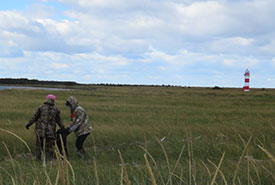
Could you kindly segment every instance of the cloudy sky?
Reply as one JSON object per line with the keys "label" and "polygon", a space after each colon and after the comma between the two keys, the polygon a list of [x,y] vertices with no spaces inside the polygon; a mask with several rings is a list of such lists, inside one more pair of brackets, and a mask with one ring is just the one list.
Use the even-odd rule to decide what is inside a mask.
{"label": "cloudy sky", "polygon": [[81,83],[149,84],[161,85],[165,84],[187,86],[201,86],[242,87],[244,83],[244,73],[247,68],[251,71],[251,87],[266,88],[275,88],[275,0],[127,0],[0,0],[0,78],[24,78],[44,80],[73,81]]}

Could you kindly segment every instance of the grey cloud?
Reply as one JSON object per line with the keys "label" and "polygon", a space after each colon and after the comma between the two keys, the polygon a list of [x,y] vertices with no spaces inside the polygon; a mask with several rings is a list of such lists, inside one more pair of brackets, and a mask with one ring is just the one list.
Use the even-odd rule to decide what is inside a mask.
{"label": "grey cloud", "polygon": [[[164,1],[150,0],[132,1],[120,0],[115,4],[109,4],[110,0],[93,1],[89,0],[58,0],[62,2],[71,4],[64,14],[68,17],[68,20],[56,20],[45,14],[31,16],[25,12],[0,12],[0,39],[7,43],[11,43],[8,48],[3,46],[1,56],[20,56],[20,50],[28,53],[37,54],[37,56],[25,56],[26,60],[34,65],[36,60],[38,64],[31,69],[35,71],[44,62],[52,62],[65,64],[69,67],[62,70],[67,71],[75,70],[73,76],[63,75],[64,78],[73,79],[80,78],[79,74],[85,74],[85,78],[90,79],[112,81],[112,77],[116,76],[116,82],[119,81],[119,74],[127,75],[132,79],[140,79],[145,81],[152,77],[152,83],[154,79],[160,83],[167,78],[171,82],[176,79],[169,75],[173,73],[177,75],[183,73],[188,76],[189,69],[192,73],[201,72],[203,76],[211,76],[217,80],[218,76],[226,73],[229,69],[242,71],[247,66],[255,68],[263,61],[267,62],[274,57],[275,47],[274,32],[275,28],[273,23],[275,0],[246,0],[242,1],[232,0],[208,1],[178,0]],[[164,75],[157,80],[158,73]],[[148,75],[141,75],[140,70]],[[219,70],[219,75],[212,75]]]}
{"label": "grey cloud", "polygon": [[[170,53],[176,53],[184,48],[189,50],[205,52],[213,52],[214,46],[223,46],[222,42],[228,40],[224,38],[238,37],[251,38],[255,40],[254,44],[259,43],[259,37],[269,33],[269,30],[274,30],[274,25],[271,20],[274,15],[273,1],[244,1],[240,2],[236,1],[192,1],[188,0],[180,2],[176,0],[172,1],[154,1],[156,0],[128,1],[122,0],[112,4],[111,0],[93,1],[84,0],[80,1],[64,1],[60,0],[60,2],[72,4],[71,9],[67,11],[66,15],[72,17],[77,23],[71,21],[65,22],[44,18],[45,24],[39,22],[36,18],[30,17],[26,14],[21,14],[13,12],[4,17],[0,15],[0,28],[10,32],[20,34],[20,38],[15,40],[19,43],[20,48],[33,51],[51,51],[69,53],[85,53],[94,51],[107,54],[125,54],[130,53],[129,57],[142,54],[147,51],[149,46]],[[58,29],[63,24],[67,26],[68,32],[64,33]],[[227,51],[229,47],[217,49],[217,51]],[[142,40],[144,44],[132,42],[133,40]],[[240,49],[245,51],[245,46]],[[207,47],[208,44],[213,47]],[[230,44],[225,43],[225,46]]]}
{"label": "grey cloud", "polygon": [[[185,1],[181,2],[177,1],[122,1],[118,1],[117,4],[113,4],[106,0],[104,1],[69,1],[78,5],[75,10],[75,19],[79,20],[83,29],[95,29],[104,32],[104,36],[111,40],[101,39],[98,44],[111,53],[112,47],[108,42],[112,43],[112,36],[114,35],[122,40],[140,39],[144,39],[154,48],[169,52],[177,51],[183,48],[191,49],[195,48],[195,51],[203,50],[199,43],[205,43],[204,52],[207,52],[207,45],[213,45],[213,43],[220,42],[228,38],[237,37],[252,38],[256,41],[254,44],[259,40],[257,37],[267,34],[274,29],[274,24],[271,23],[274,16],[274,2],[272,1]],[[116,44],[113,50],[116,54]],[[224,51],[228,50],[230,48],[225,48]],[[94,19],[100,23],[95,23]],[[241,50],[246,49],[243,46]],[[210,47],[209,52],[212,52]]]}

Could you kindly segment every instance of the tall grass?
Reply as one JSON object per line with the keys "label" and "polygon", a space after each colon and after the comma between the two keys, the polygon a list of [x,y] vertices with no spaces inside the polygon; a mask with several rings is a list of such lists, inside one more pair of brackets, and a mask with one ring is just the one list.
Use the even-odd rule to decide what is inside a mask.
{"label": "tall grass", "polygon": [[[0,184],[141,184],[163,184],[167,185],[182,184],[187,185],[206,184],[248,184],[275,184],[274,172],[275,168],[274,155],[275,151],[274,122],[275,115],[272,108],[275,104],[275,90],[264,90],[256,89],[248,93],[244,93],[239,89],[230,89],[216,90],[204,88],[146,87],[99,87],[95,90],[81,90],[52,92],[39,90],[5,90],[0,92],[3,101],[0,106]],[[68,138],[69,159],[63,158],[58,153],[56,162],[48,163],[44,166],[40,162],[33,160],[31,153],[34,149],[35,144],[33,130],[33,125],[29,131],[24,128],[24,123],[29,120],[37,106],[43,102],[44,98],[49,93],[54,93],[57,97],[56,105],[61,109],[61,115],[65,125],[69,125],[69,111],[64,105],[65,100],[72,95],[77,97],[81,106],[87,111],[94,128],[92,135],[88,137],[85,143],[87,154],[84,158],[80,158],[76,155],[74,146],[75,138],[72,133]]]}
{"label": "tall grass", "polygon": [[[10,184],[27,184],[31,182],[34,184],[60,184],[64,185],[75,184],[82,184],[75,181],[74,168],[67,159],[66,156],[62,156],[56,146],[55,148],[56,156],[56,161],[50,163],[38,169],[35,164],[29,169],[33,174],[37,174],[30,180],[26,180],[22,177],[24,176],[20,162],[13,158],[6,144],[3,142],[9,157],[9,162],[13,172],[9,172],[3,168],[2,169],[10,179]],[[158,164],[149,152],[145,148],[144,160],[145,162],[143,171],[138,168],[141,172],[142,180],[143,184],[149,184],[156,185],[159,180],[157,179],[155,174],[159,174],[161,178],[160,184],[197,184],[197,179],[196,175],[192,169],[194,166],[187,171],[188,175],[188,179],[181,178],[176,172],[180,160],[181,160],[183,152],[183,148],[173,169],[173,171],[170,171],[170,162],[166,150],[162,144],[163,143],[158,142],[167,161],[166,168],[169,169],[163,172],[158,168],[153,167],[149,161],[147,156],[148,154],[156,167]],[[209,179],[205,178],[203,182],[210,185],[219,184],[223,184],[227,185],[229,180],[228,181],[221,168],[225,155],[224,151],[218,165],[210,160],[208,160],[210,164],[216,168],[211,173],[210,167],[203,163],[209,174]],[[241,178],[242,175],[237,176],[241,166],[241,162],[244,161],[244,156],[253,137],[250,137],[244,148],[239,160],[235,167],[232,183],[233,185],[238,184],[243,184]],[[133,176],[129,175],[124,160],[120,151],[118,151],[121,163],[120,184],[125,184],[129,185],[132,184],[130,178],[136,179],[135,175]],[[97,162],[95,158],[93,158],[93,166],[95,173],[95,182],[90,182],[87,184],[100,184],[100,179],[98,176],[98,169],[96,164]],[[270,158],[270,165],[274,166],[275,162],[274,157],[269,151],[260,146],[259,146],[264,153]],[[248,164],[247,172],[248,184],[255,182],[250,178],[252,169],[250,169]],[[16,137],[25,144],[25,142],[22,138],[11,132],[6,132]],[[262,167],[271,175],[274,181],[274,177],[271,170],[270,172],[266,167]],[[162,174],[168,176],[166,183],[163,181]],[[3,184],[3,176],[1,172],[0,184]],[[258,168],[254,166],[255,172],[258,174],[259,172]],[[261,178],[257,174],[259,184],[261,184]],[[216,180],[219,173],[222,180]],[[190,165],[192,160],[189,156],[188,162]],[[187,153],[192,153],[189,146]],[[143,177],[147,170],[147,177]],[[237,178],[240,183],[235,183]],[[9,183],[7,179],[4,183]],[[39,174],[40,170],[44,172]],[[271,180],[270,183],[275,182]],[[68,173],[70,169],[71,173]]]}

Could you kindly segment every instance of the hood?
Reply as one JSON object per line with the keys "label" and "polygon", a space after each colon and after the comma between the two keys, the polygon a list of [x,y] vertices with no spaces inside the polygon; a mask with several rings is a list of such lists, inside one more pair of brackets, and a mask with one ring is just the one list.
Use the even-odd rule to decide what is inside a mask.
{"label": "hood", "polygon": [[73,110],[75,110],[78,105],[78,100],[73,96],[69,97],[67,100],[71,105]]}

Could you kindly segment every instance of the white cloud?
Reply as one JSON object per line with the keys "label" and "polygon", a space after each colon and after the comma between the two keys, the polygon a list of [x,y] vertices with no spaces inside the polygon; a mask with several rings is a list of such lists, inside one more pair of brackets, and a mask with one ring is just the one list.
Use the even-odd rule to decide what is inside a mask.
{"label": "white cloud", "polygon": [[[248,46],[252,44],[254,40],[255,39],[250,39],[239,37],[234,37],[236,38],[232,38],[231,41],[233,44],[243,46]],[[230,43],[230,40],[229,41]]]}
{"label": "white cloud", "polygon": [[[207,77],[212,74],[215,79],[219,78],[229,70],[242,70],[248,66],[263,71],[274,65],[275,44],[274,37],[275,24],[272,24],[275,16],[275,0],[252,0],[236,1],[224,0],[220,1],[184,0],[138,0],[129,1],[125,0],[44,0],[43,6],[36,1],[36,5],[31,6],[23,11],[0,11],[0,62],[2,71],[12,70],[6,74],[18,74],[21,69],[29,72],[33,76],[45,74],[43,70],[54,70],[51,77],[63,80],[69,79],[90,80],[97,78],[106,81],[125,81],[126,76],[132,82],[154,82],[152,77],[157,76],[156,82],[160,84],[162,79],[168,82],[179,80],[179,76],[190,74],[199,71]],[[67,5],[57,11],[53,6],[47,6],[54,1]],[[18,65],[12,68],[8,63]],[[22,63],[28,63],[27,67],[23,67]],[[59,70],[59,76],[53,74]],[[220,75],[214,75],[218,71]],[[63,17],[56,18],[55,15]],[[17,59],[23,62],[18,63]]]}
{"label": "white cloud", "polygon": [[226,12],[228,12],[227,8],[220,3],[215,1],[210,1],[206,2],[200,2],[194,3],[189,6],[182,5],[178,6],[179,5],[175,4],[175,8],[178,12],[178,16],[176,20],[179,21],[179,27],[182,32],[189,35],[193,35],[202,36],[208,34],[212,35],[217,34],[223,31],[225,26],[228,21],[227,19]]}
{"label": "white cloud", "polygon": [[[177,1],[156,1],[152,0],[146,1],[127,1],[123,0],[117,1],[106,0],[96,1],[80,0],[78,1],[58,1],[60,2],[72,4],[71,9],[66,10],[66,15],[72,18],[75,21],[63,20],[54,20],[48,17],[43,17],[33,18],[14,12],[4,12],[2,19],[0,15],[1,22],[7,31],[21,34],[22,39],[17,41],[28,50],[40,50],[62,52],[70,52],[79,53],[95,51],[106,54],[117,53],[144,53],[150,45],[159,50],[169,52],[178,51],[185,47],[189,50],[203,50],[207,49],[203,44],[204,49],[195,43],[205,42],[206,46],[215,42],[219,45],[237,45],[241,47],[250,46],[254,44],[255,38],[242,36],[243,32],[253,27],[258,28],[265,27],[273,24],[267,24],[270,19],[271,12],[268,7],[274,4],[271,0],[264,3],[257,1],[250,2],[246,1],[241,3],[226,1],[185,1],[181,2]],[[266,19],[258,21],[254,11],[259,12],[260,15]],[[261,34],[258,29],[251,29],[248,34],[252,33]],[[247,21],[244,17],[250,17],[252,21]],[[229,37],[222,34],[235,34]],[[215,51],[216,47],[212,48],[211,52]],[[192,47],[188,42],[193,42]],[[15,23],[13,27],[11,23]]]}
{"label": "white cloud", "polygon": [[68,65],[67,64],[59,63],[53,63],[52,66],[56,69],[63,69],[68,67]]}
{"label": "white cloud", "polygon": [[[275,54],[275,39],[270,39],[268,43],[268,44],[261,46],[260,47],[262,48],[260,48],[262,52],[270,54],[272,56],[274,56]],[[274,38],[275,34],[275,31],[274,34],[270,36],[270,38]]]}
{"label": "white cloud", "polygon": [[234,68],[241,67],[243,68],[252,67],[256,65],[259,64],[259,60],[254,58],[246,57],[234,57],[234,60],[233,58],[229,59],[231,58],[225,59],[224,58],[223,63],[225,66],[236,67]]}
{"label": "white cloud", "polygon": [[237,64],[237,61],[230,59],[224,59],[223,63],[225,64],[223,65],[232,66],[233,66]]}

